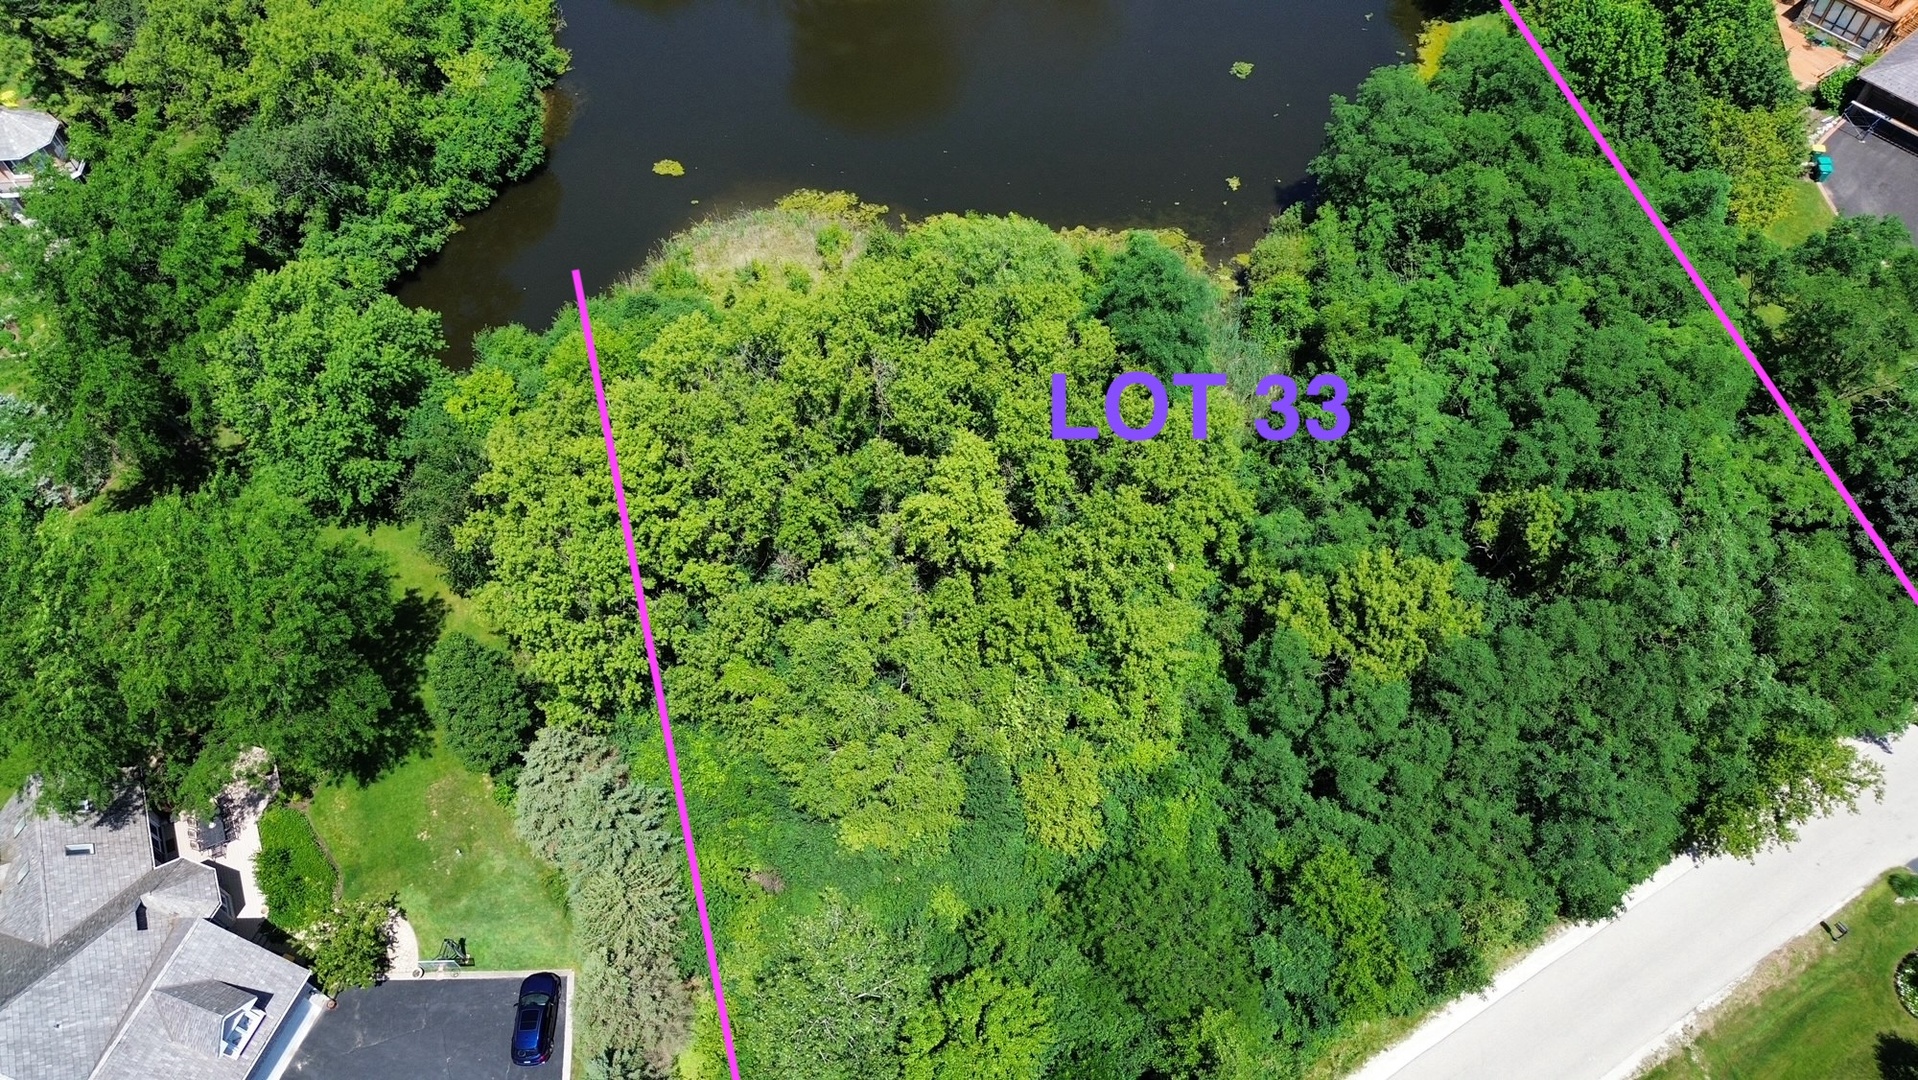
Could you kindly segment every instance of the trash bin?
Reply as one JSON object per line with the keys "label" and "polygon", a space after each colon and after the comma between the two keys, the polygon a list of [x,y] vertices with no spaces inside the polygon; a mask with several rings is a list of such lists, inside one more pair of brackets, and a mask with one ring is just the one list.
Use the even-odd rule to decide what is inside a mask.
{"label": "trash bin", "polygon": [[1823,182],[1831,176],[1834,168],[1832,159],[1829,154],[1821,150],[1813,154],[1811,165],[1811,179],[1818,182]]}

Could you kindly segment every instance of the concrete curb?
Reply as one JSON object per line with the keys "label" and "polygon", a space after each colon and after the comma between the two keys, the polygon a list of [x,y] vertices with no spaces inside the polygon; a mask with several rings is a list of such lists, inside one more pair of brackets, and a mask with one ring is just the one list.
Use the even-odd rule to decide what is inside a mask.
{"label": "concrete curb", "polygon": [[[1349,1075],[1348,1080],[1387,1080],[1558,960],[1566,956],[1608,927],[1618,916],[1609,919],[1565,927],[1496,977],[1491,987],[1478,994],[1461,997],[1440,1009],[1400,1042],[1369,1060],[1360,1070]],[[1630,910],[1692,870],[1698,864],[1688,857],[1679,857],[1668,864],[1625,896],[1619,915]]]}
{"label": "concrete curb", "polygon": [[[1664,1060],[1671,1051],[1692,1032],[1700,1020],[1723,1003],[1780,951],[1774,950],[1740,973],[1659,1035],[1642,1046],[1620,1065],[1604,1075],[1600,1080],[1631,1080]],[[1859,883],[1858,888],[1820,913],[1815,921],[1822,924],[1852,903],[1885,874],[1883,870]],[[1863,755],[1880,748],[1854,740],[1850,744]],[[1788,942],[1779,949],[1791,948],[1792,942]]]}
{"label": "concrete curb", "polygon": [[[1891,852],[1918,844],[1918,759],[1891,756],[1888,746],[1853,742],[1855,749],[1886,766],[1886,793],[1872,806],[1863,799],[1855,814],[1838,813],[1805,823],[1799,841],[1745,860],[1721,856],[1699,862],[1677,858],[1628,896],[1620,913],[1604,922],[1568,928],[1500,974],[1486,993],[1456,1001],[1431,1015],[1410,1035],[1351,1074],[1354,1080],[1383,1080],[1403,1076],[1479,1077],[1495,1066],[1504,1043],[1527,1034],[1510,1026],[1513,1015],[1537,1023],[1552,1011],[1530,995],[1495,1014],[1498,1025],[1460,1030],[1542,973],[1552,999],[1579,992],[1578,981],[1604,971],[1630,979],[1659,964],[1656,949],[1684,950],[1699,937],[1713,939],[1711,956],[1727,957],[1727,946],[1755,945],[1764,950],[1738,968],[1692,963],[1682,976],[1683,996],[1666,993],[1654,1008],[1667,1023],[1625,1031],[1616,1010],[1597,1018],[1613,1026],[1609,1050],[1589,1045],[1575,1063],[1568,1050],[1533,1058],[1553,1061],[1552,1072],[1598,1080],[1629,1080],[1666,1057],[1678,1042],[1695,1036],[1705,1016],[1722,1005],[1783,949],[1854,901],[1894,861]],[[1727,888],[1764,899],[1736,911],[1735,934],[1715,908],[1723,905]],[[1695,871],[1696,875],[1647,911],[1626,919],[1625,914]],[[1606,946],[1580,949],[1610,929]],[[1522,1059],[1530,1049],[1512,1044],[1511,1051]],[[1756,886],[1779,893],[1776,898],[1752,891]]]}

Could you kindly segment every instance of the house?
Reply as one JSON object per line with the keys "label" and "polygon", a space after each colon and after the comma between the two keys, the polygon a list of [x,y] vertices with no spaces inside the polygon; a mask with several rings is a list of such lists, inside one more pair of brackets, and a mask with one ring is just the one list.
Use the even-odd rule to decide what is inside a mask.
{"label": "house", "polygon": [[1918,135],[1918,44],[1904,42],[1890,49],[1875,63],[1861,70],[1858,77],[1860,85],[1854,102],[1890,121],[1910,145]]}
{"label": "house", "polygon": [[231,901],[214,865],[177,858],[169,825],[150,813],[139,795],[130,794],[108,809],[73,819],[35,814],[33,787],[0,807],[0,1048],[0,1080],[271,1080],[282,1072],[324,1000],[309,984],[307,970],[231,931]]}
{"label": "house", "polygon": [[1808,33],[1823,36],[1855,58],[1886,47],[1903,37],[1918,25],[1918,0],[1805,0],[1794,22]]}
{"label": "house", "polygon": [[61,135],[62,122],[49,114],[31,109],[0,107],[0,203],[18,215],[20,196],[32,183],[37,172],[55,167],[77,179],[84,170],[84,163],[70,158]]}

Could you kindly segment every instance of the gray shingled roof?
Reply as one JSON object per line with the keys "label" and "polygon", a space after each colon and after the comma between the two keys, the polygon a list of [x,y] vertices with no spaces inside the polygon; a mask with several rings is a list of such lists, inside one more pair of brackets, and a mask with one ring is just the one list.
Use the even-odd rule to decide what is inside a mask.
{"label": "gray shingled roof", "polygon": [[[111,813],[91,824],[32,817],[29,792],[0,807],[0,861],[28,870],[24,879],[10,872],[0,887],[0,1031],[27,1035],[0,1039],[0,1076],[37,1080],[242,1080],[306,987],[306,971],[209,921],[222,907],[214,867],[180,859],[155,868],[143,814]],[[236,1059],[220,1058],[217,1032],[242,995],[267,1013],[244,1054]],[[96,854],[66,856],[65,844],[91,842]],[[184,1042],[170,1038],[167,1022],[170,1009]],[[194,1024],[192,1016],[217,1012],[213,1020]]]}
{"label": "gray shingled roof", "polygon": [[1907,102],[1918,104],[1918,50],[1912,43],[1916,38],[1908,38],[1887,51],[1877,62],[1863,69],[1858,76],[1861,80]]}
{"label": "gray shingled roof", "polygon": [[145,894],[190,891],[197,885],[210,895],[203,910],[207,915],[219,909],[217,879],[209,866],[179,860],[153,870],[100,907],[49,948],[12,940],[10,954],[17,963],[0,964],[0,1030],[37,1032],[38,1038],[0,1039],[0,1075],[41,1080],[86,1080],[158,964],[184,942],[189,926],[203,924],[202,918],[148,914],[146,931],[139,929],[136,911]]}
{"label": "gray shingled roof", "polygon": [[[30,790],[0,808],[0,861],[9,867],[0,883],[0,933],[46,947],[57,941],[114,896],[155,867],[146,815],[136,796],[128,796],[102,812],[73,819],[35,814],[33,807],[34,791]],[[91,854],[66,854],[70,845],[87,846]]]}
{"label": "gray shingled roof", "polygon": [[15,161],[24,159],[51,144],[60,126],[60,121],[47,113],[22,108],[0,108],[0,161]]}
{"label": "gray shingled roof", "polygon": [[169,1039],[177,1044],[205,1047],[219,1045],[225,1018],[239,1010],[254,1007],[260,996],[218,980],[201,980],[196,982],[161,987],[153,993],[146,1007],[152,1010]]}
{"label": "gray shingled roof", "polygon": [[[207,921],[192,921],[186,937],[155,981],[158,990],[146,994],[93,1075],[94,1080],[244,1080],[272,1040],[276,1028],[308,990],[306,970]],[[226,1059],[219,1054],[220,1020],[244,1002],[250,997],[265,1014],[242,1055]],[[182,1028],[168,1026],[185,1015],[172,1007],[184,995],[192,997],[201,1017]],[[233,1002],[214,1017],[207,1006]]]}

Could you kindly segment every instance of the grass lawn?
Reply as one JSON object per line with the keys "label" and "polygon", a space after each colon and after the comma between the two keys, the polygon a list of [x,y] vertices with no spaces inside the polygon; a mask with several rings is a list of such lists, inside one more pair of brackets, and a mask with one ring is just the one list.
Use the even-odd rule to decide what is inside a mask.
{"label": "grass lawn", "polygon": [[318,790],[308,811],[318,833],[340,868],[346,897],[357,898],[397,893],[427,958],[437,953],[441,939],[464,937],[478,968],[494,969],[573,967],[570,923],[563,906],[564,881],[516,838],[510,813],[493,799],[488,780],[465,769],[451,754],[439,748],[430,755],[413,757],[370,785],[342,784]]}
{"label": "grass lawn", "polygon": [[373,528],[332,528],[327,531],[334,536],[352,535],[375,550],[387,556],[397,576],[396,587],[399,591],[414,590],[427,599],[437,599],[446,605],[446,619],[442,629],[449,631],[461,631],[494,645],[503,644],[500,639],[481,622],[471,600],[454,593],[446,582],[443,569],[418,547],[420,528],[416,522],[403,525],[384,524]]}
{"label": "grass lawn", "polygon": [[1765,235],[1784,246],[1793,246],[1823,230],[1835,220],[1836,215],[1827,203],[1817,184],[1807,180],[1794,181],[1785,212],[1778,220],[1764,230]]}
{"label": "grass lawn", "polygon": [[1892,973],[1900,957],[1918,946],[1918,904],[1897,905],[1883,878],[1835,918],[1850,925],[1850,935],[1832,943],[1821,929],[1810,932],[1767,960],[1749,984],[1710,1017],[1706,1030],[1667,1061],[1645,1075],[1645,1080],[1884,1080],[1918,1077],[1918,1021],[1903,1010],[1892,989]]}
{"label": "grass lawn", "polygon": [[[437,954],[441,939],[464,937],[477,967],[492,969],[574,967],[563,880],[516,838],[511,813],[495,801],[488,778],[471,772],[437,742],[432,752],[407,759],[368,786],[349,782],[319,789],[308,811],[315,829],[340,868],[345,896],[356,899],[397,893],[427,957]],[[373,529],[343,529],[387,556],[397,576],[396,590],[412,590],[447,605],[442,632],[462,631],[495,644],[500,640],[481,623],[470,601],[447,588],[442,568],[418,549],[418,525],[383,525]]]}

